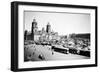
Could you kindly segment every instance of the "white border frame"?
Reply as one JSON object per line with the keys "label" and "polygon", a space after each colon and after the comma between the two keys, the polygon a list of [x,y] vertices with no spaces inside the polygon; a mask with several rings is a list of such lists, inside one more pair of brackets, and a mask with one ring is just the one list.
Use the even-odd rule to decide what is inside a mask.
{"label": "white border frame", "polygon": [[[19,34],[18,39],[19,37],[18,42],[18,46],[19,44],[18,49],[18,68],[34,68],[38,67],[37,68],[41,67],[45,67],[60,66],[65,66],[80,65],[84,65],[84,64],[86,65],[91,64],[95,64],[95,43],[94,45],[95,41],[95,30],[94,32],[95,28],[95,10],[93,9],[89,9],[75,8],[69,8],[65,7],[67,8],[53,7],[39,6],[33,6],[35,5],[31,6],[23,5],[19,5],[18,8],[18,27],[19,25],[18,30],[18,36]],[[23,14],[24,16],[23,12],[24,10],[28,10],[31,11],[29,10],[36,11],[51,11],[55,12],[53,11],[60,12],[66,12],[81,13],[89,13],[91,16],[91,42],[92,40],[91,45],[91,49],[92,47],[91,52],[91,59],[74,60],[62,61],[47,61],[33,62],[24,62],[24,47],[23,43],[24,45],[24,41],[23,28],[24,30],[23,21]]]}

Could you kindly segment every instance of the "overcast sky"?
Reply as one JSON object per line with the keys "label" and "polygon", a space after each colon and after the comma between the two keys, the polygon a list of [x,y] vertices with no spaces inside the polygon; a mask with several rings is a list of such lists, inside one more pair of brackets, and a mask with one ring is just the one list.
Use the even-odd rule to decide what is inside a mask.
{"label": "overcast sky", "polygon": [[47,12],[43,12],[29,11],[24,11],[24,20],[25,30],[31,31],[32,22],[34,18],[35,18],[38,24],[38,29],[41,30],[43,26],[46,30],[46,26],[49,21],[49,24],[50,22],[51,28],[54,32],[58,32],[59,35],[65,35],[71,33],[90,33],[90,14],[80,14],[76,13],[78,14],[72,13],[61,13]]}

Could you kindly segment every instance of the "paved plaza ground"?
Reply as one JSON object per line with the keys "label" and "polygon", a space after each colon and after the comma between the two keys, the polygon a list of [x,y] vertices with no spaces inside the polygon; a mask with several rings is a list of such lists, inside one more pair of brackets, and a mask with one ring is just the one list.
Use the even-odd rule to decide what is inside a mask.
{"label": "paved plaza ground", "polygon": [[65,54],[58,52],[53,51],[51,48],[51,46],[43,45],[45,46],[41,45],[29,44],[31,45],[26,45],[25,48],[26,46],[25,50],[24,48],[25,56],[27,56],[29,60],[30,59],[32,61],[42,61],[43,60],[47,61],[50,60],[48,61],[53,60],[73,60],[80,59],[78,60],[83,59],[89,59],[90,57],[83,56],[81,55],[74,54],[68,53],[70,54]]}

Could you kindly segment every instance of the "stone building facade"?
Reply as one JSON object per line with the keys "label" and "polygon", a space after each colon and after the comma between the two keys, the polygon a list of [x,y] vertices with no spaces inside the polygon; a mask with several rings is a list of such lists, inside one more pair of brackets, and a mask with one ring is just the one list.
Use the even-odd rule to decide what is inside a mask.
{"label": "stone building facade", "polygon": [[32,25],[31,28],[31,32],[28,32],[28,30],[26,34],[26,32],[26,30],[24,35],[25,39],[25,40],[29,40],[38,41],[45,41],[58,40],[61,38],[59,37],[57,32],[52,32],[51,30],[51,26],[49,22],[46,26],[46,29],[42,28],[41,30],[38,30],[38,25],[36,19],[33,19]]}

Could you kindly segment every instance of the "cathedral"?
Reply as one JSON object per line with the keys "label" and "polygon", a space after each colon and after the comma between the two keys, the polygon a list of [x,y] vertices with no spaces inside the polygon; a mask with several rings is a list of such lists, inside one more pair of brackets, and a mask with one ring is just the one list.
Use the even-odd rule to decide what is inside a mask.
{"label": "cathedral", "polygon": [[49,22],[48,23],[46,26],[46,29],[44,29],[44,27],[40,30],[38,30],[38,24],[36,20],[37,19],[33,19],[31,27],[31,32],[25,31],[24,35],[24,39],[27,40],[40,41],[45,41],[58,40],[61,38],[59,37],[57,32],[55,32],[51,31],[51,26]]}

